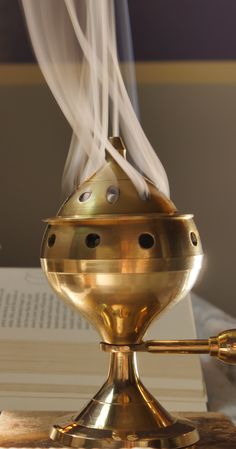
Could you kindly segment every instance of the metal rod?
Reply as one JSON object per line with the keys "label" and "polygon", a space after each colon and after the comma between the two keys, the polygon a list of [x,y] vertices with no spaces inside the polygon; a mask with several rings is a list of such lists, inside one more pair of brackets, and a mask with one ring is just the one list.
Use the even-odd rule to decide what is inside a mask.
{"label": "metal rod", "polygon": [[145,342],[145,350],[149,352],[156,353],[178,353],[187,354],[185,353],[192,354],[208,354],[210,350],[210,345],[208,340],[178,340],[174,341],[170,340],[164,341],[154,341],[150,340]]}

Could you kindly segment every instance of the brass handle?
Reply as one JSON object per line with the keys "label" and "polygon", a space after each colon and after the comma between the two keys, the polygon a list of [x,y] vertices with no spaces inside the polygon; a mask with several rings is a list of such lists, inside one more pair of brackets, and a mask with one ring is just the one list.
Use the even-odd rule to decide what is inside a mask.
{"label": "brass handle", "polygon": [[207,339],[177,340],[166,340],[162,341],[154,340],[149,340],[139,343],[141,344],[125,345],[114,345],[103,342],[101,344],[102,350],[109,352],[129,352],[131,351],[157,353],[166,353],[189,354],[208,354],[216,357],[220,360],[228,364],[236,364],[236,329],[232,329],[221,332],[218,336]]}
{"label": "brass handle", "polygon": [[150,340],[143,343],[144,347],[144,351],[155,353],[167,353],[200,354],[208,354],[216,357],[220,360],[228,364],[236,364],[236,329],[232,329],[221,332],[218,336],[211,337],[207,340],[179,340],[173,341],[169,340],[165,341],[160,341]]}

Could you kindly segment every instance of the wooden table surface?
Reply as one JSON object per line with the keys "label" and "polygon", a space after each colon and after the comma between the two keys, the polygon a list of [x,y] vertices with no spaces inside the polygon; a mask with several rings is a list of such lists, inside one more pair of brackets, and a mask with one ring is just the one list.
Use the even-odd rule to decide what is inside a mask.
{"label": "wooden table surface", "polygon": [[[57,412],[2,412],[0,419],[0,447],[5,448],[13,447],[16,448],[40,448],[59,447],[48,439],[48,432],[52,425],[62,421],[69,421],[73,413]],[[215,413],[180,413],[179,416],[188,418],[195,422],[200,433],[201,439],[195,449],[236,449],[236,428],[228,418],[221,414]]]}

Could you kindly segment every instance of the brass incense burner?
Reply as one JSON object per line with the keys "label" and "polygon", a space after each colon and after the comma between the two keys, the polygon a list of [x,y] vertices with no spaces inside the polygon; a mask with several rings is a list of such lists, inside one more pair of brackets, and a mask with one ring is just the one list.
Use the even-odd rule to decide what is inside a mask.
{"label": "brass incense burner", "polygon": [[[153,319],[182,299],[193,286],[202,264],[202,249],[198,232],[191,215],[180,215],[172,202],[162,194],[148,181],[150,196],[142,200],[128,177],[111,156],[107,154],[107,164],[83,183],[63,204],[56,217],[49,219],[42,246],[41,260],[43,269],[51,285],[59,296],[87,318],[98,330],[102,339],[101,348],[111,353],[110,368],[106,382],[95,396],[70,424],[64,427],[54,426],[51,433],[52,439],[66,446],[93,448],[119,448],[146,447],[167,449],[193,447],[200,437],[192,422],[177,419],[169,414],[146,389],[140,380],[137,370],[136,355],[137,351],[192,353],[209,353],[231,363],[236,361],[236,331],[229,331],[208,340],[168,341],[143,341],[144,334]],[[125,156],[125,151],[121,138],[111,138],[112,145]]]}

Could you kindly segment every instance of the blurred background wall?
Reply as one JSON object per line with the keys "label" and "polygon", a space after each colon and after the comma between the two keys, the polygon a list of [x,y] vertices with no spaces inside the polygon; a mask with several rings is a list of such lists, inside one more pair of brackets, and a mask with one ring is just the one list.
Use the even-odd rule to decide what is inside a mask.
{"label": "blurred background wall", "polygon": [[[234,0],[171,0],[129,0],[142,124],[146,133],[161,159],[169,177],[172,198],[181,212],[193,212],[201,235],[206,256],[203,273],[195,289],[198,294],[232,314],[236,315],[235,299],[236,275],[236,239],[234,235],[236,227],[235,175],[236,169],[236,33],[235,25],[236,4]],[[0,232],[0,266],[39,266],[39,248],[44,227],[42,218],[54,215],[61,202],[60,180],[70,140],[71,131],[45,83],[35,62],[27,36],[21,11],[17,0],[0,0],[0,199],[1,209]]]}

